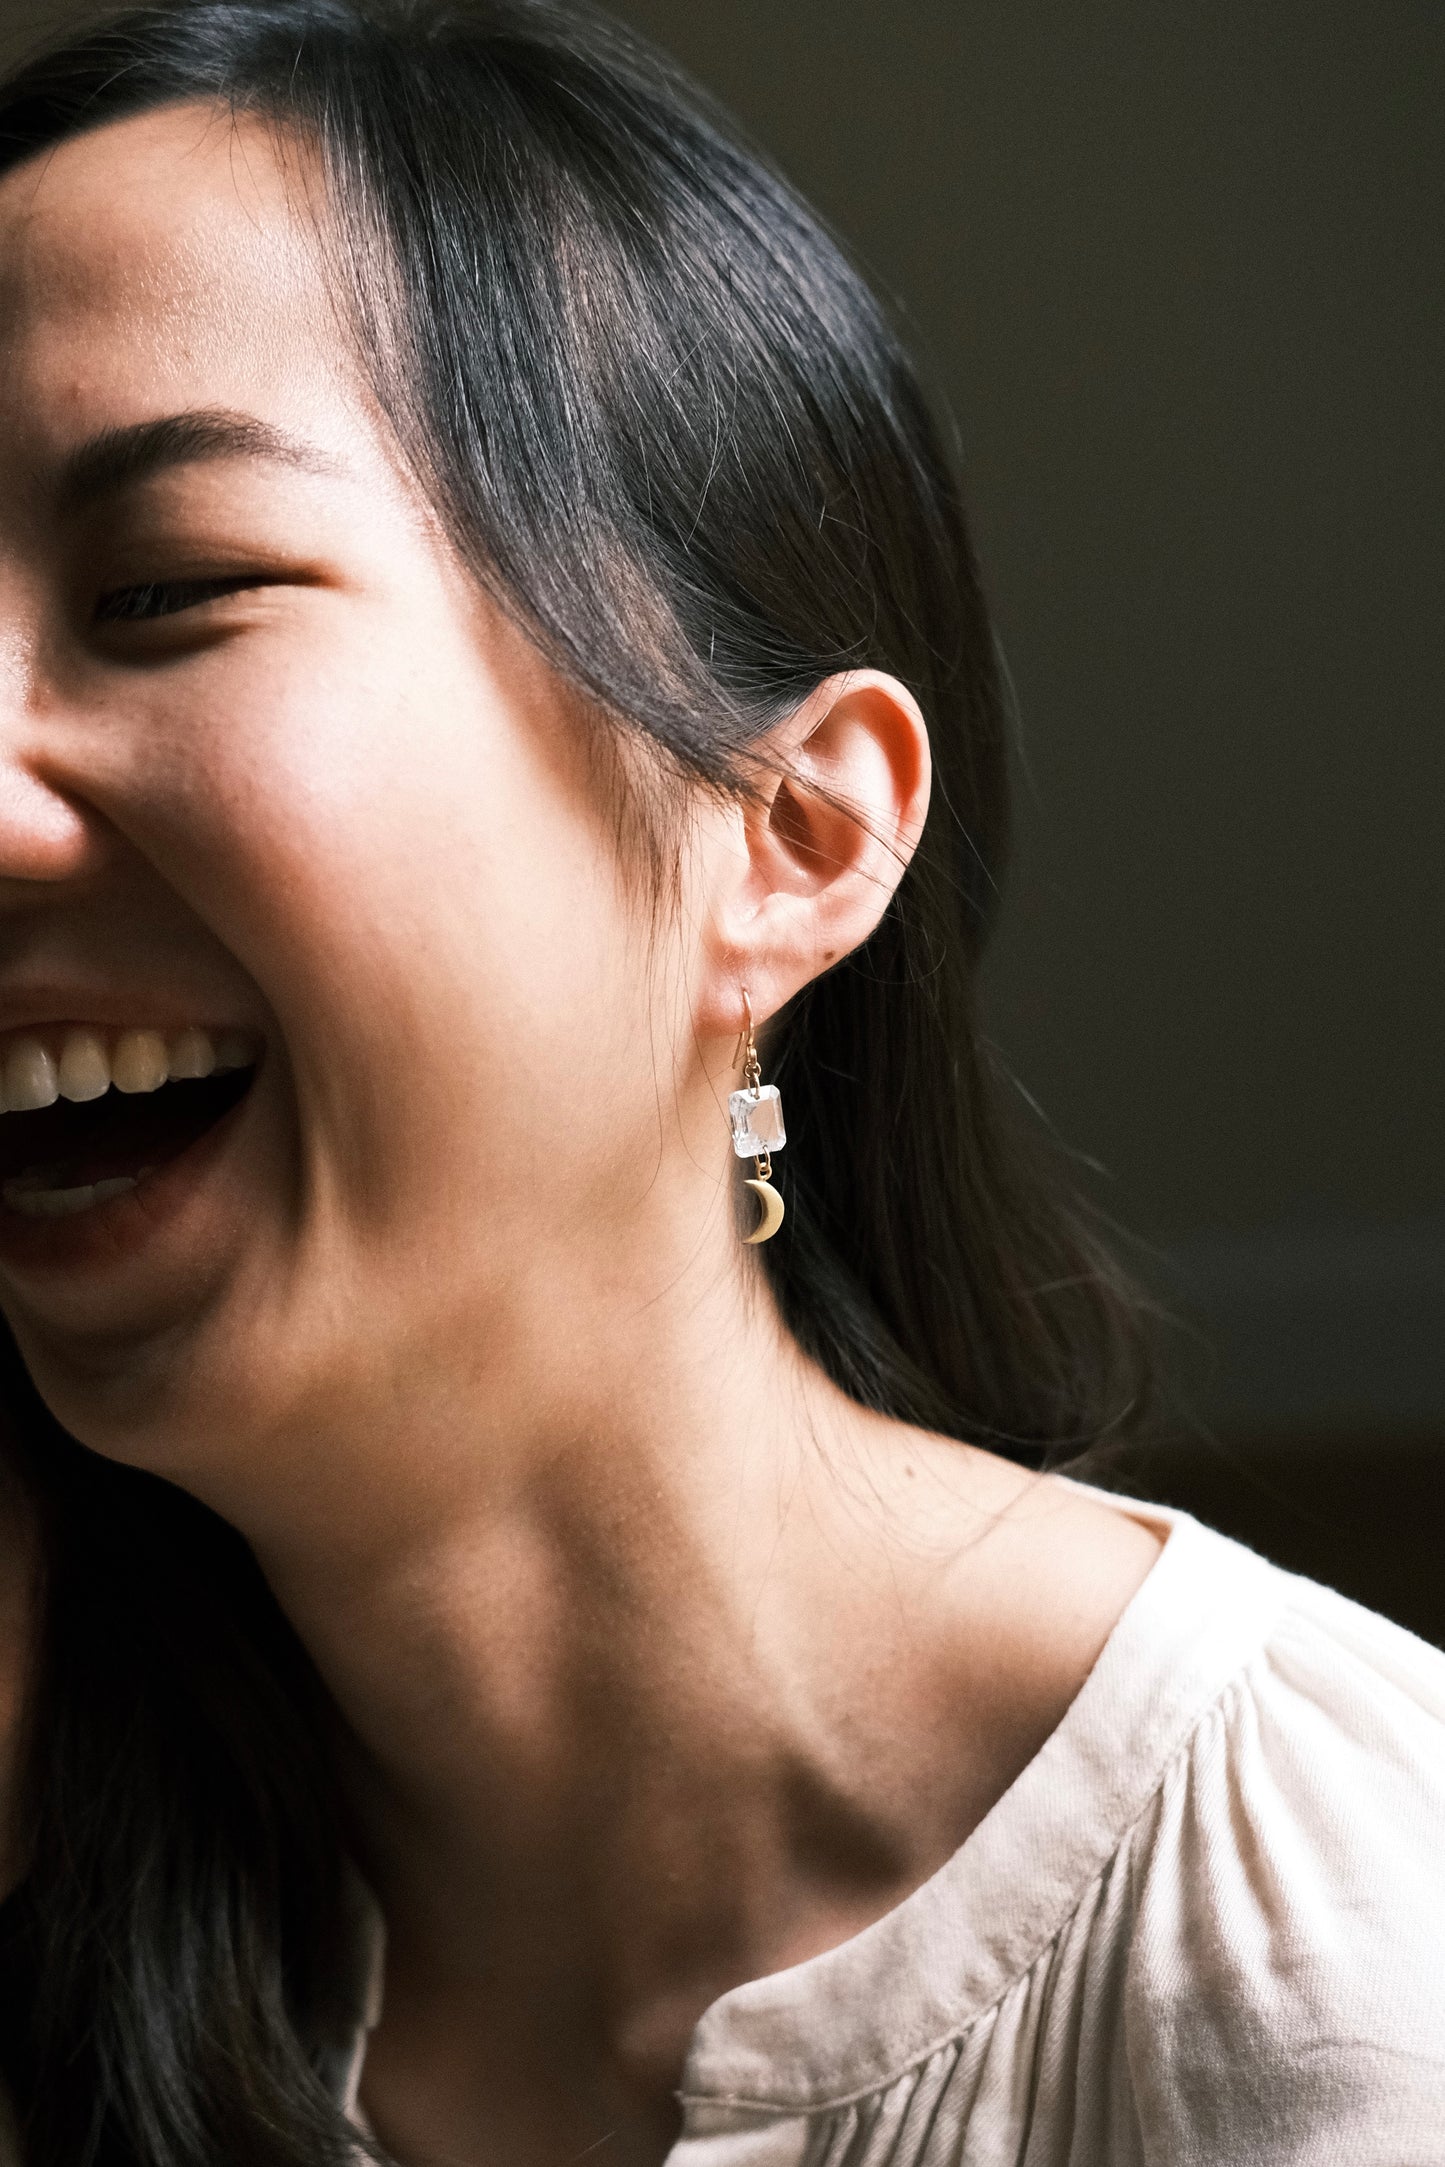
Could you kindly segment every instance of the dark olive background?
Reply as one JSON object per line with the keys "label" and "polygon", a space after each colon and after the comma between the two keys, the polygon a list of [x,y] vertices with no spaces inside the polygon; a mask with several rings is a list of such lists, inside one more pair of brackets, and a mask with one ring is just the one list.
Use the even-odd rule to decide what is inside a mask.
{"label": "dark olive background", "polygon": [[[1022,806],[1019,856],[990,986],[993,1035],[1061,1135],[1102,1169],[1091,1179],[1188,1325],[1170,1344],[1181,1400],[1169,1435],[1128,1475],[1445,1640],[1445,1155],[1440,977],[1445,950],[1445,735],[1442,731],[1441,222],[1445,12],[1432,0],[1218,0],[1202,9],[1147,0],[627,0],[620,12],[665,44],[725,102],[823,210],[891,298],[960,432],[975,522],[1020,709]],[[65,8],[7,0],[0,53]]]}

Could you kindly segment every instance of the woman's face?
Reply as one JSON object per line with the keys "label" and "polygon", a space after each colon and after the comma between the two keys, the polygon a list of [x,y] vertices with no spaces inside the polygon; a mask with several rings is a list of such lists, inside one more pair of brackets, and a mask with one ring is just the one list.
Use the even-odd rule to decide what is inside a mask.
{"label": "woman's face", "polygon": [[[567,1362],[570,1290],[606,1279],[635,1248],[661,1283],[675,1263],[655,1223],[658,1160],[677,1128],[671,1044],[686,1040],[686,970],[661,970],[617,862],[614,818],[588,764],[586,728],[525,644],[469,584],[400,467],[355,370],[317,265],[300,156],[282,162],[266,129],[182,106],[96,130],[0,181],[0,1054],[19,1097],[92,1075],[97,1051],[134,1086],[155,1075],[159,1033],[169,1067],[205,1066],[207,1045],[257,1061],[241,1101],[215,1121],[249,1071],[1,1116],[0,1302],[59,1416],[96,1447],[182,1476],[293,1442],[306,1426],[404,1401],[446,1346],[470,1345],[478,1373],[546,1326]],[[719,1121],[682,1153],[716,1191],[727,1139]]]}

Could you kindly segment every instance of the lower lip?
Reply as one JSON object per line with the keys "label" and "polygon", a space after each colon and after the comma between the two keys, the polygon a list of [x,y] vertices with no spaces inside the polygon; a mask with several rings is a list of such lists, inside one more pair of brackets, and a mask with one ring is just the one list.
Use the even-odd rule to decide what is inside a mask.
{"label": "lower lip", "polygon": [[124,1264],[157,1238],[192,1203],[231,1140],[253,1096],[254,1085],[211,1128],[129,1190],[83,1212],[56,1219],[31,1217],[0,1204],[0,1263],[32,1277],[59,1276]]}

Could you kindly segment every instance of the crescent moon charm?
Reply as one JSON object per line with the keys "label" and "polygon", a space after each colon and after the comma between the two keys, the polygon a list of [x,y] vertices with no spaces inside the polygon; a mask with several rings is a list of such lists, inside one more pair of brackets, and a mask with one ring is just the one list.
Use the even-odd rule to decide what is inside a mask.
{"label": "crescent moon charm", "polygon": [[784,1216],[784,1203],[782,1197],[766,1179],[747,1179],[743,1185],[758,1196],[762,1209],[762,1215],[754,1231],[741,1237],[745,1245],[756,1245],[771,1239],[781,1226]]}

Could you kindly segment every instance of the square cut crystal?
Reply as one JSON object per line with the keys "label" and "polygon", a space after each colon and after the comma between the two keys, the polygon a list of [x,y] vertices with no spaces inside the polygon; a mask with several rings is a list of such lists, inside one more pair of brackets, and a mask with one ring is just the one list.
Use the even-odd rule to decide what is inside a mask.
{"label": "square cut crystal", "polygon": [[746,1089],[729,1094],[729,1108],[735,1154],[742,1158],[765,1156],[782,1147],[786,1141],[778,1087],[764,1084],[755,1090]]}

